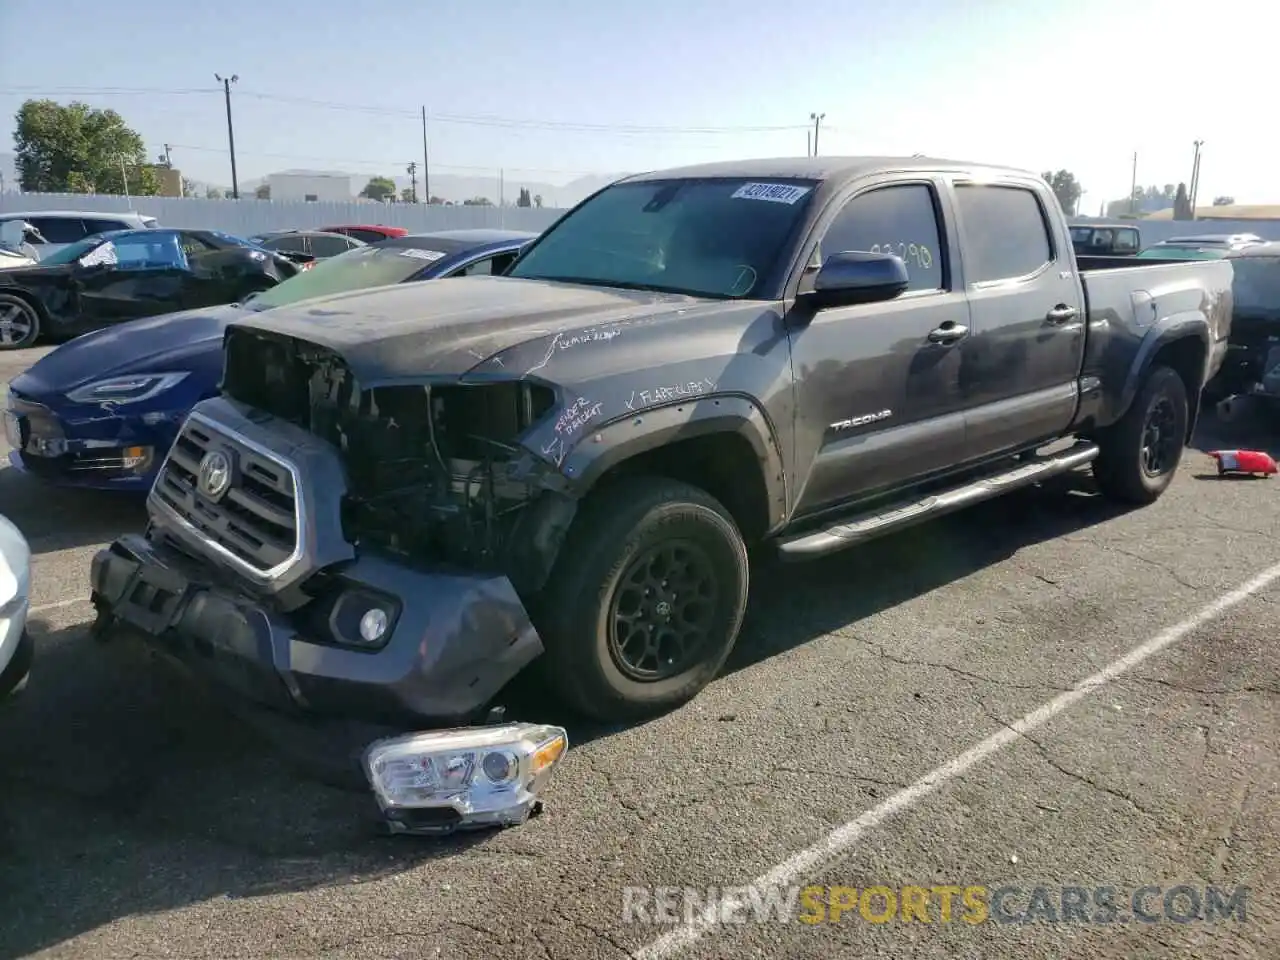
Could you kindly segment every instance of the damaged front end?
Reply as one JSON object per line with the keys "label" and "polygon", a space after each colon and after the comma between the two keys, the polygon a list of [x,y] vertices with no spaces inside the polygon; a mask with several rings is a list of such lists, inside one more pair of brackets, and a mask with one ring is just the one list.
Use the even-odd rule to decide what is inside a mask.
{"label": "damaged front end", "polygon": [[520,445],[520,438],[557,406],[557,392],[546,384],[514,379],[462,383],[455,379],[362,387],[336,352],[297,339],[259,331],[233,328],[227,338],[223,393],[230,399],[299,426],[338,449],[348,484],[340,509],[344,538],[355,547],[367,546],[410,562],[442,563],[506,576],[522,596],[536,592],[545,581],[576,507],[562,475],[547,461]]}

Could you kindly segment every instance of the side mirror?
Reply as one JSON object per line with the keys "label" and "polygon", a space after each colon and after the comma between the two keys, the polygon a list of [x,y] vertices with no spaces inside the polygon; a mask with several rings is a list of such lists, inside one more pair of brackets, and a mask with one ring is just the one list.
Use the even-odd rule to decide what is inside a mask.
{"label": "side mirror", "polygon": [[834,254],[827,258],[814,278],[812,290],[801,294],[801,298],[820,308],[846,306],[890,300],[904,292],[909,287],[909,275],[904,260],[893,254],[848,251]]}

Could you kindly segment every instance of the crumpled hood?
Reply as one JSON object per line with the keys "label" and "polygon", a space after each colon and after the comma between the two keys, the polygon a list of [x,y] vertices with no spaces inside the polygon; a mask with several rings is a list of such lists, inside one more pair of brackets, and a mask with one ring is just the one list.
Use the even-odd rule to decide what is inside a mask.
{"label": "crumpled hood", "polygon": [[223,332],[229,322],[251,313],[241,306],[229,305],[162,315],[117,325],[83,335],[56,348],[11,382],[16,391],[36,398],[50,394],[60,394],[90,381],[125,374],[195,370],[208,365],[220,365]]}
{"label": "crumpled hood", "polygon": [[674,294],[622,290],[511,278],[478,276],[415,284],[406,284],[344,294],[287,305],[235,323],[231,327],[286,335],[338,352],[363,386],[426,375],[459,376],[497,353],[524,342],[558,332],[628,320],[652,318],[703,305],[712,309],[732,304]]}

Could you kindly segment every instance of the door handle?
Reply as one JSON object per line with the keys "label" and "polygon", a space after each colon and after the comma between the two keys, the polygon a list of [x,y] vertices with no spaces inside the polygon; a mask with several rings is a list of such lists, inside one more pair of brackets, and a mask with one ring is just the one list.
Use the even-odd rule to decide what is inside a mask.
{"label": "door handle", "polygon": [[967,326],[949,323],[934,329],[928,335],[928,340],[933,343],[946,344],[957,341],[967,336],[969,331]]}
{"label": "door handle", "polygon": [[1059,304],[1050,310],[1046,315],[1046,319],[1049,323],[1058,324],[1064,324],[1076,318],[1078,312],[1076,308],[1072,306],[1064,304]]}

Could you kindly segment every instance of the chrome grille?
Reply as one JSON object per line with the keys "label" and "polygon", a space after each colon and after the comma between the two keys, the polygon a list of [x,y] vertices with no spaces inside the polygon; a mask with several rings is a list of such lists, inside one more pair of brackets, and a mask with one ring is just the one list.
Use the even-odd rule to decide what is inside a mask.
{"label": "chrome grille", "polygon": [[[255,571],[265,574],[291,560],[298,543],[295,508],[297,494],[293,475],[286,465],[265,455],[233,435],[224,433],[195,418],[187,419],[154,484],[153,495],[183,519],[203,537]],[[225,454],[232,463],[230,487],[215,502],[199,491],[197,479],[202,458],[213,449]]]}

